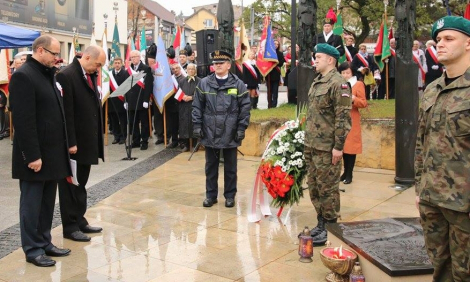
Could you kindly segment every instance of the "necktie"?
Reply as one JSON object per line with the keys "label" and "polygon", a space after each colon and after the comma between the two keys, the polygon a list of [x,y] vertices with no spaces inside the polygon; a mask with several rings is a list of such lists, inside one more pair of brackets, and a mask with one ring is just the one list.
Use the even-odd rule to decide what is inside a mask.
{"label": "necktie", "polygon": [[91,79],[91,77],[87,72],[86,75],[87,81],[89,85],[93,90],[94,88],[94,87],[93,83]]}

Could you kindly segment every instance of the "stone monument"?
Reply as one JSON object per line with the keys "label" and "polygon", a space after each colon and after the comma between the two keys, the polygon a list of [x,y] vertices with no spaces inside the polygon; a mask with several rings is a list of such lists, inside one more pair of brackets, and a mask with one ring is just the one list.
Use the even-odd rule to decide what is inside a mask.
{"label": "stone monument", "polygon": [[[297,34],[298,40],[297,45],[298,43],[300,49],[299,54],[299,62],[298,66],[294,68],[295,64],[295,55],[296,49],[294,40],[292,40],[292,70],[288,79],[296,83],[289,83],[296,85],[297,97],[297,107],[299,109],[308,103],[308,92],[315,76],[315,71],[311,64],[313,45],[313,39],[316,33],[316,17],[317,5],[316,0],[300,0],[297,14],[298,25],[299,25]],[[295,20],[293,20],[294,24],[291,26],[295,26]]]}
{"label": "stone monument", "polygon": [[395,89],[396,95],[396,110],[395,127],[396,143],[395,150],[396,154],[395,161],[395,169],[396,173],[395,180],[397,184],[412,185],[414,182],[414,157],[417,134],[418,114],[419,97],[418,92],[418,66],[413,62],[412,55],[413,31],[415,30],[416,8],[414,0],[397,0],[395,7],[396,20],[398,24],[396,35],[397,50],[396,67]]}
{"label": "stone monument", "polygon": [[219,31],[218,36],[218,43],[217,49],[225,51],[231,54],[233,58],[235,57],[234,48],[234,33],[233,29],[234,23],[234,14],[232,2],[231,0],[219,0],[217,11],[218,31]]}

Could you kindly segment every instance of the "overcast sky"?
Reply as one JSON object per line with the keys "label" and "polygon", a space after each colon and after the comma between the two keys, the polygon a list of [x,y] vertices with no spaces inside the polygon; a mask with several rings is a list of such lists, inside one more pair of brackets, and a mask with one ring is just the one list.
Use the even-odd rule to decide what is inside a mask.
{"label": "overcast sky", "polygon": [[[218,3],[218,0],[157,0],[157,2],[170,11],[174,10],[178,16],[181,10],[185,16],[190,16],[193,12],[192,7],[200,6],[208,4]],[[232,0],[232,5],[241,5],[243,1],[243,6],[245,7],[252,4],[256,0]]]}

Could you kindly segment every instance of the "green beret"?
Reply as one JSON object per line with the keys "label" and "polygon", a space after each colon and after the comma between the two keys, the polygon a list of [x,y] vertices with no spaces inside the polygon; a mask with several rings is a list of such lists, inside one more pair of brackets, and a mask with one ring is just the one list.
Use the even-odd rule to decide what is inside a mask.
{"label": "green beret", "polygon": [[325,43],[320,43],[315,46],[315,53],[323,53],[328,55],[336,59],[337,60],[339,59],[340,55],[339,51],[337,49],[330,45]]}
{"label": "green beret", "polygon": [[446,16],[436,21],[433,25],[431,33],[433,40],[437,42],[436,38],[439,32],[445,30],[453,30],[458,31],[465,34],[465,35],[470,36],[470,21],[462,17],[454,16]]}

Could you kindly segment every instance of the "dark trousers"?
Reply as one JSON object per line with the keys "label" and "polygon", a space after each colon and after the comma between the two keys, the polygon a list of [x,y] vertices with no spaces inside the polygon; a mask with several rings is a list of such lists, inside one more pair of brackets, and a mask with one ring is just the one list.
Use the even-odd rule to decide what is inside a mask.
{"label": "dark trousers", "polygon": [[[218,187],[219,165],[220,149],[206,147],[205,150],[206,166],[205,164],[206,184],[206,198],[215,199],[218,197]],[[224,196],[226,199],[231,198],[235,198],[237,190],[237,148],[223,148],[224,166]]]}
{"label": "dark trousers", "polygon": [[126,113],[124,112],[109,112],[108,114],[111,127],[113,128],[113,133],[114,139],[119,140],[125,140],[125,139],[127,135],[127,129],[126,124],[127,126],[127,120]]}
{"label": "dark trousers", "polygon": [[0,107],[0,133],[3,133],[7,127],[6,121],[5,108],[6,107]]}
{"label": "dark trousers", "polygon": [[27,258],[34,258],[45,253],[45,249],[50,249],[54,246],[51,242],[51,231],[54,209],[57,187],[57,180],[47,181],[29,181],[19,180],[21,194],[20,197],[20,227],[22,248]]}
{"label": "dark trousers", "polygon": [[271,107],[273,108],[277,107],[278,101],[278,95],[279,85],[279,81],[270,81],[271,100],[270,103]]}
{"label": "dark trousers", "polygon": [[178,142],[179,120],[179,114],[176,110],[172,112],[168,111],[167,113],[166,111],[167,134],[167,138],[171,138],[171,143]]}
{"label": "dark trousers", "polygon": [[343,153],[343,157],[344,173],[345,179],[350,180],[352,180],[353,176],[353,170],[355,163],[356,158],[356,154],[349,154]]}
{"label": "dark trousers", "polygon": [[156,104],[156,102],[155,101],[152,105],[153,109],[153,118],[155,135],[156,135],[158,140],[163,140],[164,138],[164,130],[163,115],[159,110]]}
{"label": "dark trousers", "polygon": [[131,125],[131,129],[133,133],[132,139],[132,144],[141,144],[148,143],[148,139],[150,134],[148,111],[147,109],[143,109],[145,110],[129,111],[129,121]]}
{"label": "dark trousers", "polygon": [[86,185],[89,177],[91,166],[90,164],[83,164],[77,163],[77,180],[80,185],[76,186],[63,179],[59,181],[59,198],[63,231],[64,235],[73,233],[88,225],[88,223],[84,216],[87,208],[87,196]]}

